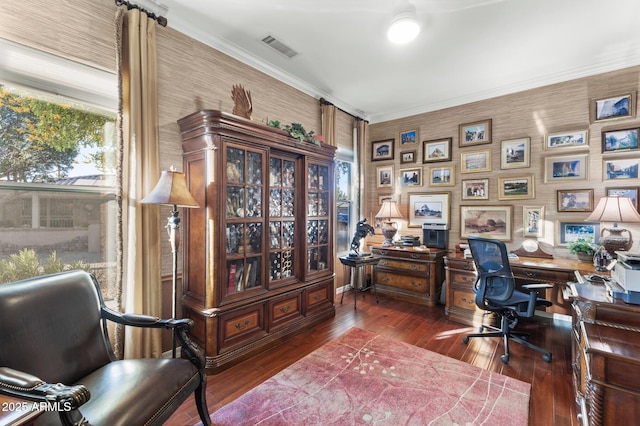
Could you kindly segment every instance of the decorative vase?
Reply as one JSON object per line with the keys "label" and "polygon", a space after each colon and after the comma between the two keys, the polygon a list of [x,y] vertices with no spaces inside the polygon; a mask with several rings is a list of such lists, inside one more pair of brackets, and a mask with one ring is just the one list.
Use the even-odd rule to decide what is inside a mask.
{"label": "decorative vase", "polygon": [[576,255],[581,262],[585,262],[592,263],[593,261],[593,255],[589,254],[585,252],[576,252]]}

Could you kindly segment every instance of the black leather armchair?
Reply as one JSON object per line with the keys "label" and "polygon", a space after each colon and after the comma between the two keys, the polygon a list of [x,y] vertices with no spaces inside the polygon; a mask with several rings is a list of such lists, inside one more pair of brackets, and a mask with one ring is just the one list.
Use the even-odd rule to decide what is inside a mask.
{"label": "black leather armchair", "polygon": [[474,288],[476,293],[475,302],[480,309],[494,313],[500,321],[500,328],[494,327],[489,327],[492,331],[484,333],[482,327],[479,333],[468,334],[462,338],[464,343],[468,343],[470,337],[503,337],[505,352],[501,357],[502,363],[508,363],[510,355],[509,344],[510,339],[542,353],[545,361],[550,362],[553,355],[549,351],[533,344],[528,341],[528,333],[514,330],[520,318],[533,318],[537,306],[543,307],[553,305],[548,300],[538,297],[538,289],[552,287],[547,284],[527,284],[522,286],[528,293],[522,292],[516,289],[515,279],[510,266],[506,245],[502,241],[477,237],[469,236],[468,241],[476,269],[477,279]]}
{"label": "black leather armchair", "polygon": [[[205,395],[206,380],[204,354],[187,336],[193,321],[186,319],[173,319],[165,320],[143,315],[121,314],[105,307],[96,277],[84,271],[70,271],[0,285],[0,393],[38,402],[45,402],[46,408],[35,424],[56,425],[130,426],[145,425],[161,425],[193,392],[200,417],[205,425],[210,424]],[[107,320],[130,326],[172,329],[182,347],[182,358],[117,360],[112,350],[107,331]]]}

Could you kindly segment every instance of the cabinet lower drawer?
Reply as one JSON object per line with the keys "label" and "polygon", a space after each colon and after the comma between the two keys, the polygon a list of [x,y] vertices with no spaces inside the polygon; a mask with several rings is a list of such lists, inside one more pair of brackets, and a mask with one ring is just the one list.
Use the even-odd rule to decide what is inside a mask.
{"label": "cabinet lower drawer", "polygon": [[304,299],[306,306],[305,313],[313,310],[320,309],[329,305],[333,306],[333,281],[327,281],[307,288],[304,292]]}
{"label": "cabinet lower drawer", "polygon": [[387,267],[385,268],[404,270],[412,272],[429,274],[429,268],[428,264],[424,263],[412,262],[399,260],[385,259],[380,259],[377,265],[379,267]]}
{"label": "cabinet lower drawer", "polygon": [[407,275],[402,275],[380,270],[376,268],[376,275],[375,273],[376,284],[379,284],[398,288],[415,292],[424,293],[428,291],[429,287],[429,280],[428,276],[422,277]]}
{"label": "cabinet lower drawer", "polygon": [[299,292],[294,295],[288,295],[285,297],[269,301],[268,307],[269,317],[269,330],[273,329],[288,323],[302,316],[302,293]]}
{"label": "cabinet lower drawer", "polygon": [[223,347],[229,346],[250,338],[255,335],[265,333],[264,314],[264,305],[259,305],[251,306],[241,310],[222,316],[220,320],[220,346]]}

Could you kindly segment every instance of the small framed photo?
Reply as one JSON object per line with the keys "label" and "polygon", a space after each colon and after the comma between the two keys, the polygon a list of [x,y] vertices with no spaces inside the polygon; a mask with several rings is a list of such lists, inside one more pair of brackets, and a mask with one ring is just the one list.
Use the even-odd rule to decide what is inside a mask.
{"label": "small framed photo", "polygon": [[465,238],[471,235],[506,241],[511,241],[511,230],[512,206],[463,206],[460,207],[460,220],[461,238]]}
{"label": "small framed photo", "polygon": [[545,149],[579,148],[584,147],[588,147],[589,143],[588,134],[588,130],[575,130],[577,131],[564,132],[547,134],[545,140]]}
{"label": "small framed photo", "polygon": [[444,139],[435,140],[423,141],[423,163],[439,162],[446,161],[451,161],[452,138],[442,138]]}
{"label": "small framed photo", "polygon": [[559,221],[557,227],[556,245],[561,246],[565,246],[569,243],[575,241],[579,238],[590,239],[596,244],[599,244],[600,230],[600,224],[597,222],[586,222],[577,220],[575,221],[567,222]]}
{"label": "small framed photo", "polygon": [[433,167],[429,169],[429,186],[455,186],[455,166],[448,166],[446,167]]}
{"label": "small framed photo", "polygon": [[414,144],[417,143],[418,137],[418,131],[416,130],[406,130],[408,131],[404,131],[400,132],[400,145]]}
{"label": "small framed photo", "polygon": [[638,201],[639,191],[640,188],[636,187],[630,187],[626,188],[606,188],[606,196],[615,196],[626,197],[630,198],[632,203],[638,211],[639,207]]}
{"label": "small framed photo", "polygon": [[544,236],[544,206],[535,207],[529,206],[523,206],[523,237],[536,237],[540,238]]}
{"label": "small framed photo", "polygon": [[492,170],[491,151],[492,150],[489,149],[483,150],[464,152],[461,153],[461,173],[467,173],[486,172]]}
{"label": "small framed photo", "polygon": [[499,200],[521,199],[529,199],[535,197],[535,179],[533,174],[516,177],[499,177],[498,190],[499,190],[498,197]]}
{"label": "small framed photo", "polygon": [[372,141],[372,155],[371,160],[373,161],[394,160],[394,147],[395,139],[388,139],[386,140]]}
{"label": "small framed photo", "polygon": [[492,119],[487,119],[471,123],[467,123],[459,125],[459,146],[463,147],[482,144],[487,144],[491,143],[492,133],[491,135]]}
{"label": "small framed photo", "polygon": [[416,151],[414,150],[412,151],[405,151],[400,153],[400,162],[401,164],[410,163],[415,163],[416,161]]}
{"label": "small framed photo", "polygon": [[441,193],[431,193],[425,194],[409,193],[409,216],[408,227],[421,227],[423,223],[445,224],[448,229],[450,213],[450,193],[445,192]]}
{"label": "small framed photo", "polygon": [[487,178],[485,179],[470,179],[462,180],[462,200],[489,200],[489,179]]}
{"label": "small framed photo", "polygon": [[631,159],[604,160],[603,171],[603,180],[631,180],[638,179],[639,161],[638,157]]}
{"label": "small framed photo", "polygon": [[591,114],[592,122],[596,122],[620,119],[629,118],[633,118],[635,115],[634,105],[635,107],[635,91],[633,93],[615,96],[607,98],[593,100],[591,108]]}
{"label": "small framed photo", "polygon": [[376,186],[379,188],[389,188],[393,187],[393,177],[394,169],[392,164],[387,166],[381,166],[376,168],[377,174]]}
{"label": "small framed photo", "polygon": [[586,180],[588,176],[589,154],[580,154],[578,155],[556,156],[545,158],[545,183],[550,182],[574,180]]}
{"label": "small framed photo", "polygon": [[528,137],[508,140],[503,140],[501,143],[501,169],[525,168],[530,167],[530,138]]}
{"label": "small framed photo", "polygon": [[593,211],[594,191],[593,189],[582,189],[578,190],[557,190],[557,212],[589,212]]}
{"label": "small framed photo", "polygon": [[400,185],[404,187],[417,186],[422,186],[422,168],[413,168],[409,169],[400,169]]}
{"label": "small framed photo", "polygon": [[631,128],[631,129],[604,131],[602,133],[602,153],[610,152],[633,151],[638,150],[638,139],[640,128]]}

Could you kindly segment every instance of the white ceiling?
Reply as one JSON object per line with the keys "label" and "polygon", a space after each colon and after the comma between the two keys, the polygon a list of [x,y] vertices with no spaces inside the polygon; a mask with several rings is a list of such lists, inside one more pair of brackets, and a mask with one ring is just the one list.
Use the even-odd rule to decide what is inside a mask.
{"label": "white ceiling", "polygon": [[[393,45],[386,40],[386,29],[398,0],[159,0],[168,7],[168,25],[317,98],[323,97],[345,111],[375,123],[466,103],[640,64],[640,0],[413,0],[422,29],[416,41],[404,46]],[[270,34],[300,54],[290,59],[260,41]],[[250,90],[250,83],[238,82]]]}

